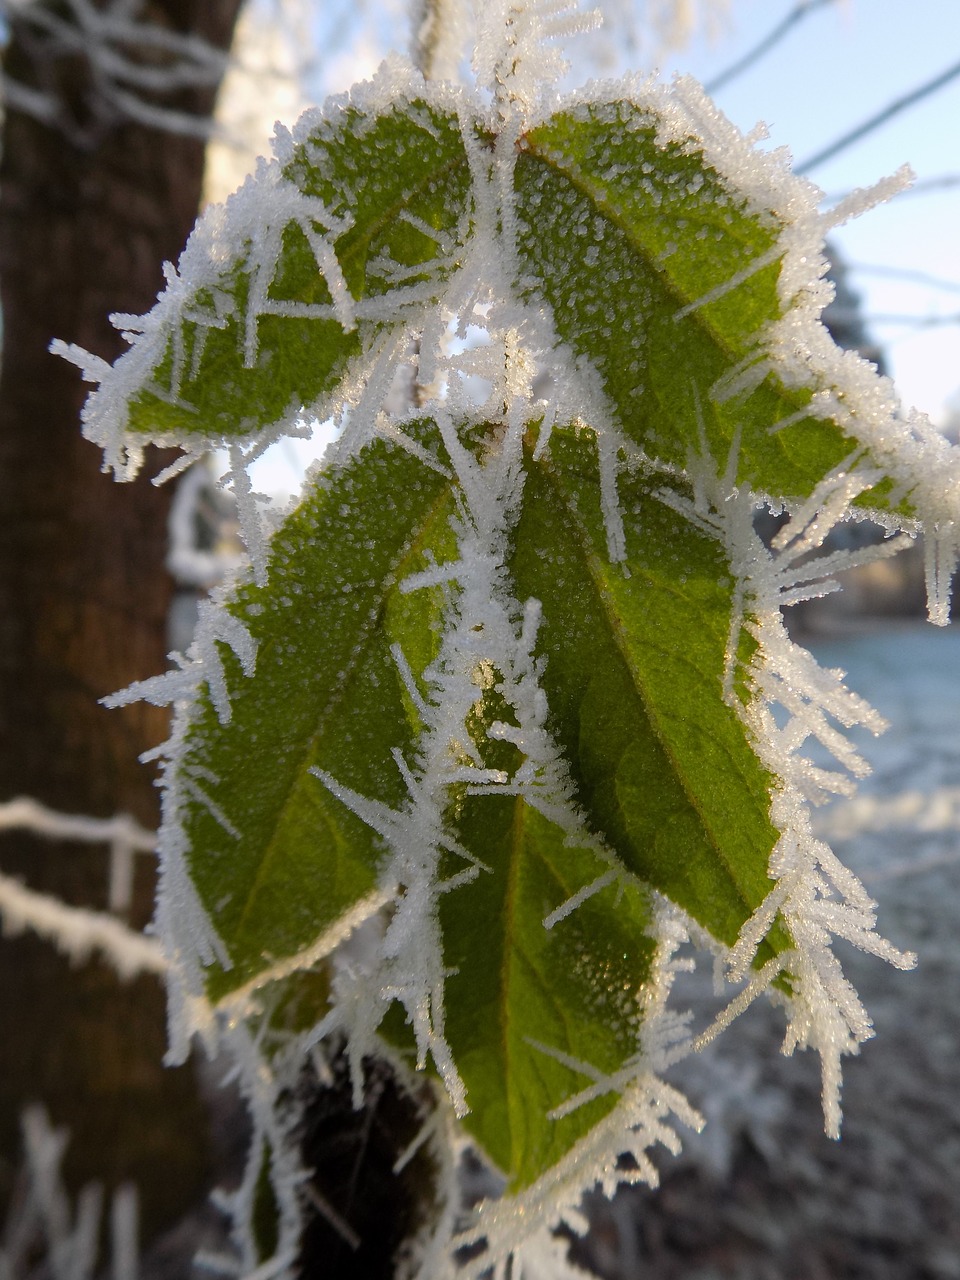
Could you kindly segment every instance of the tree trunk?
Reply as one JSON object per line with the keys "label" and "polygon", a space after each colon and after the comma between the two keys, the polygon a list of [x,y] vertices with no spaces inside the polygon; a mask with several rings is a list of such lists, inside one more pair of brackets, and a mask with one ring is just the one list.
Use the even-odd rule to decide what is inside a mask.
{"label": "tree trunk", "polygon": [[[124,810],[152,829],[159,819],[154,777],[136,758],[166,736],[166,713],[144,705],[108,712],[97,703],[104,695],[166,667],[166,621],[172,586],[165,565],[169,492],[142,479],[122,486],[101,472],[99,450],[81,438],[78,414],[86,393],[74,368],[47,353],[50,340],[59,336],[112,361],[122,348],[107,314],[148,310],[162,285],[161,262],[178,257],[199,207],[204,143],[107,116],[83,56],[55,57],[34,26],[33,5],[11,9],[4,72],[14,81],[56,95],[60,116],[52,128],[12,108],[4,120],[0,177],[0,288],[4,336],[0,390],[0,798],[29,795],[58,810],[104,817]],[[27,938],[5,942],[0,953],[0,1193],[8,1189],[21,1107],[38,1100],[72,1133],[67,1165],[73,1183],[99,1176],[109,1185],[131,1176],[140,1184],[148,1231],[182,1211],[204,1178],[203,1128],[189,1075],[161,1069],[165,1038],[162,991],[152,979],[123,985],[98,961],[73,971],[46,944]],[[75,905],[106,906],[106,852],[46,844],[16,833],[2,833],[0,868]],[[140,19],[228,48],[240,0],[150,0]],[[212,85],[154,100],[200,117],[211,114],[215,89]],[[152,912],[153,873],[142,867],[131,919],[141,926]],[[68,20],[67,5],[48,6]]]}

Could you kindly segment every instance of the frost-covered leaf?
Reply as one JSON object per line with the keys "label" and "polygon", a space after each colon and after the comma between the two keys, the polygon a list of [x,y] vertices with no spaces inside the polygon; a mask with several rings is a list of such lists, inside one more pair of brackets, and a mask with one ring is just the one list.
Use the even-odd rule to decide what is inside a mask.
{"label": "frost-covered leaf", "polygon": [[190,873],[233,965],[209,972],[209,991],[216,996],[264,976],[271,965],[314,943],[376,888],[380,844],[373,832],[309,773],[311,768],[325,769],[372,801],[396,806],[405,791],[390,748],[407,749],[413,739],[383,616],[426,528],[449,517],[449,490],[444,478],[398,447],[375,441],[352,463],[331,475],[322,475],[272,540],[268,586],[243,585],[228,609],[246,627],[257,646],[256,673],[248,678],[232,653],[221,647],[231,717],[225,724],[205,691],[191,719],[178,767],[179,815],[190,847]]}
{"label": "frost-covered leaf", "polygon": [[[455,1118],[506,1179],[507,1201],[442,1218],[423,1280],[454,1274],[457,1246],[485,1245],[462,1275],[508,1274],[524,1236],[572,1213],[588,1185],[612,1189],[626,1151],[638,1177],[656,1177],[644,1152],[655,1141],[676,1145],[667,1117],[696,1118],[659,1074],[695,1043],[668,999],[684,941],[704,938],[743,989],[717,1018],[722,1026],[773,982],[789,1017],[787,1045],[813,1045],[822,1054],[829,1130],[839,1123],[839,1058],[870,1036],[870,1024],[830,948],[838,935],[895,963],[908,962],[874,934],[874,904],[811,831],[807,803],[847,783],[800,753],[815,738],[853,775],[866,767],[835,726],[880,728],[880,720],[788,638],[780,611],[871,552],[820,552],[829,530],[870,506],[887,508],[890,526],[919,514],[936,533],[931,593],[944,613],[958,514],[938,471],[960,465],[861,359],[839,355],[819,321],[822,216],[813,189],[752,148],[688,86],[585,92],[544,118],[530,58],[541,36],[534,16],[510,3],[490,21],[505,33],[481,52],[494,102],[424,85],[395,67],[375,86],[307,117],[245,192],[205,222],[140,337],[90,402],[87,431],[120,457],[148,438],[185,444],[226,437],[255,573],[202,612],[200,635],[177,673],[145,682],[127,696],[182,699],[168,765],[160,923],[182,978],[180,1031],[211,1027],[209,1000],[230,1013],[261,1134],[279,1164],[288,1158],[276,1111],[285,1063],[334,1032],[344,1038],[355,1100],[363,1100],[364,1059],[379,1052],[437,1072],[452,1106],[435,1112],[436,1132]],[[245,470],[261,442],[295,425],[302,407],[336,407],[344,432],[294,512],[267,540]],[[292,1157],[274,1179],[286,1239],[298,1215]],[[788,508],[792,522],[766,545],[753,523],[764,498]],[[402,405],[400,363],[413,352],[418,366]]]}
{"label": "frost-covered leaf", "polygon": [[690,913],[715,938],[731,946],[744,923],[771,889],[767,863],[779,835],[769,819],[770,774],[760,765],[741,720],[722,695],[735,585],[721,548],[656,497],[657,484],[641,474],[620,477],[619,489],[625,540],[623,564],[609,561],[593,433],[553,430],[549,457],[529,458],[525,500],[510,563],[520,595],[540,598],[545,616],[539,635],[546,661],[542,678],[551,711],[551,727],[562,744],[588,824],[612,846],[632,872]]}
{"label": "frost-covered leaf", "polygon": [[817,292],[818,279],[808,273],[793,297],[781,274],[793,230],[782,193],[764,189],[764,169],[734,173],[743,156],[727,153],[728,172],[720,173],[676,101],[661,96],[655,101],[587,101],[554,116],[522,136],[515,172],[521,288],[532,301],[547,300],[557,334],[597,376],[612,425],[650,458],[683,468],[704,446],[723,466],[732,450],[737,454],[734,478],[778,499],[808,497],[822,477],[857,449],[848,425],[818,405],[805,412],[815,392],[832,391],[828,377],[792,358],[790,335],[771,343],[774,326]]}
{"label": "frost-covered leaf", "polygon": [[256,174],[222,206],[214,207],[201,219],[154,310],[143,317],[114,318],[133,345],[112,369],[80,352],[71,354],[102,387],[89,398],[84,414],[87,435],[106,448],[110,462],[121,468],[125,450],[137,461],[144,440],[202,448],[206,442],[254,437],[258,431],[293,427],[302,411],[325,413],[336,401],[353,361],[372,350],[383,330],[415,319],[436,301],[456,261],[469,200],[469,172],[457,115],[421,86],[422,96],[380,104],[347,104],[337,111],[306,113],[294,137],[280,135],[277,161],[261,161]]}
{"label": "frost-covered leaf", "polygon": [[[615,1088],[560,1119],[550,1114],[600,1076],[614,1077],[637,1054],[641,1011],[638,998],[648,977],[654,947],[648,898],[636,885],[619,886],[593,850],[568,845],[565,832],[522,797],[466,796],[457,811],[457,833],[491,870],[441,901],[441,915],[448,963],[455,972],[445,987],[446,1032],[466,1088],[471,1110],[463,1123],[506,1178],[511,1191],[529,1185],[546,1172],[618,1102]],[[549,929],[543,926],[553,911],[603,878],[609,882]]]}
{"label": "frost-covered leaf", "polygon": [[[634,884],[622,884],[594,849],[572,845],[565,831],[521,796],[471,795],[458,800],[454,828],[463,845],[490,870],[440,901],[445,959],[453,971],[444,992],[445,1032],[465,1085],[470,1111],[462,1122],[514,1191],[533,1183],[562,1158],[618,1102],[616,1088],[561,1118],[552,1113],[600,1076],[615,1077],[636,1054],[641,1020],[640,994],[648,977],[655,945],[648,896]],[[555,923],[549,918],[578,894],[587,899]]]}

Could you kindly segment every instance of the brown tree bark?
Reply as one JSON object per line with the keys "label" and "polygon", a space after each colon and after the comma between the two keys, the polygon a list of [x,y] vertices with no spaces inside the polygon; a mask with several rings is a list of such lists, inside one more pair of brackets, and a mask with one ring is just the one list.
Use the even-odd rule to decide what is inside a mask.
{"label": "brown tree bark", "polygon": [[[80,437],[79,414],[86,392],[75,369],[47,352],[55,336],[113,360],[122,346],[107,319],[109,313],[149,309],[162,285],[161,262],[178,257],[198,210],[203,172],[204,143],[110,116],[83,57],[57,58],[35,30],[27,6],[8,13],[11,40],[3,56],[6,76],[56,97],[59,118],[48,126],[12,108],[4,120],[0,169],[0,292],[4,334],[0,388],[0,798],[29,795],[58,810],[102,817],[126,810],[149,828],[159,819],[154,777],[136,758],[166,736],[166,713],[143,705],[107,712],[97,700],[130,682],[164,670],[171,583],[164,565],[169,492],[142,480],[122,486],[100,471],[99,450]],[[23,937],[0,947],[0,1198],[9,1186],[21,1106],[37,1100],[73,1132],[67,1165],[74,1184],[96,1175],[111,1184],[132,1176],[141,1186],[148,1230],[181,1211],[204,1177],[203,1127],[189,1076],[161,1069],[165,1038],[162,991],[151,979],[121,985],[102,963],[72,970],[46,944]],[[15,833],[1,834],[0,869],[75,904],[104,908],[107,884],[105,851],[52,846]],[[140,17],[228,49],[241,0],[148,0]],[[155,100],[201,117],[211,114],[213,85]],[[134,905],[135,924],[150,918],[153,872],[144,866]],[[60,3],[48,7],[68,20],[70,9]]]}

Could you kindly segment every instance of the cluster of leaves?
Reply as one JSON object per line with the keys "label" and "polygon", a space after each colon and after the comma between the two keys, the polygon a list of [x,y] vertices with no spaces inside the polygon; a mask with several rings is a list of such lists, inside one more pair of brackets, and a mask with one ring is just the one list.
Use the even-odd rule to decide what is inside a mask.
{"label": "cluster of leaves", "polygon": [[[675,949],[691,931],[747,982],[736,1008],[770,985],[789,1009],[791,1041],[824,1054],[828,1124],[836,1127],[837,1062],[871,1032],[829,949],[834,932],[900,962],[873,931],[872,903],[810,833],[805,802],[845,783],[798,754],[816,736],[856,773],[861,764],[830,724],[877,721],[787,638],[780,611],[858,557],[834,552],[808,564],[835,523],[867,513],[912,533],[925,518],[949,538],[949,501],[929,470],[957,464],[921,422],[902,419],[887,385],[864,363],[835,351],[817,319],[823,304],[816,191],[749,147],[691,87],[615,86],[545,107],[522,78],[523,18],[514,14],[493,102],[390,68],[372,85],[305,117],[240,193],[202,221],[153,313],[120,319],[133,347],[112,370],[70,352],[101,385],[86,407],[87,432],[128,475],[147,441],[182,445],[188,456],[226,445],[253,566],[204,613],[197,642],[176,671],[122,694],[178,703],[167,761],[160,929],[173,964],[177,1034],[240,1026],[259,1115],[255,1175],[268,1149],[283,1212],[296,1224],[274,1104],[287,1072],[326,1034],[346,1035],[359,1099],[365,1054],[436,1070],[456,1115],[438,1093],[432,1135],[463,1131],[503,1177],[510,1212],[476,1209],[467,1229],[446,1210],[420,1257],[424,1276],[449,1265],[448,1242],[487,1241],[477,1268],[504,1266],[528,1230],[556,1220],[629,1149],[641,1177],[650,1140],[670,1141],[665,1112],[690,1115],[657,1073],[696,1043],[667,1007]],[[268,536],[245,470],[271,441],[333,413],[344,432],[294,508]],[[771,548],[755,534],[752,517],[764,500],[794,516]]]}

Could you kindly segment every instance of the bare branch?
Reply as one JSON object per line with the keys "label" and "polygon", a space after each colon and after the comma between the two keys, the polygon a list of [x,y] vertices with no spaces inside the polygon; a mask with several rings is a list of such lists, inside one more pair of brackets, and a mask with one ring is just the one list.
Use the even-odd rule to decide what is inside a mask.
{"label": "bare branch", "polygon": [[800,0],[793,10],[765,37],[745,55],[708,82],[705,86],[708,93],[713,94],[732,80],[746,71],[759,61],[772,49],[798,24],[817,9],[833,4],[836,0]]}
{"label": "bare branch", "polygon": [[[905,313],[869,313],[861,317],[872,326],[878,325],[903,326],[919,330],[960,324],[960,312],[940,315],[924,315]],[[831,318],[838,322],[850,320],[855,313],[845,310],[831,313]]]}
{"label": "bare branch", "polygon": [[849,271],[856,273],[901,280],[953,292],[960,292],[960,282],[937,276],[919,270],[879,264],[870,264],[847,262],[846,266]]}
{"label": "bare branch", "polygon": [[818,167],[886,123],[904,110],[934,93],[960,75],[960,61],[911,92],[891,102],[879,112],[802,163],[794,167],[794,173],[805,174]]}

